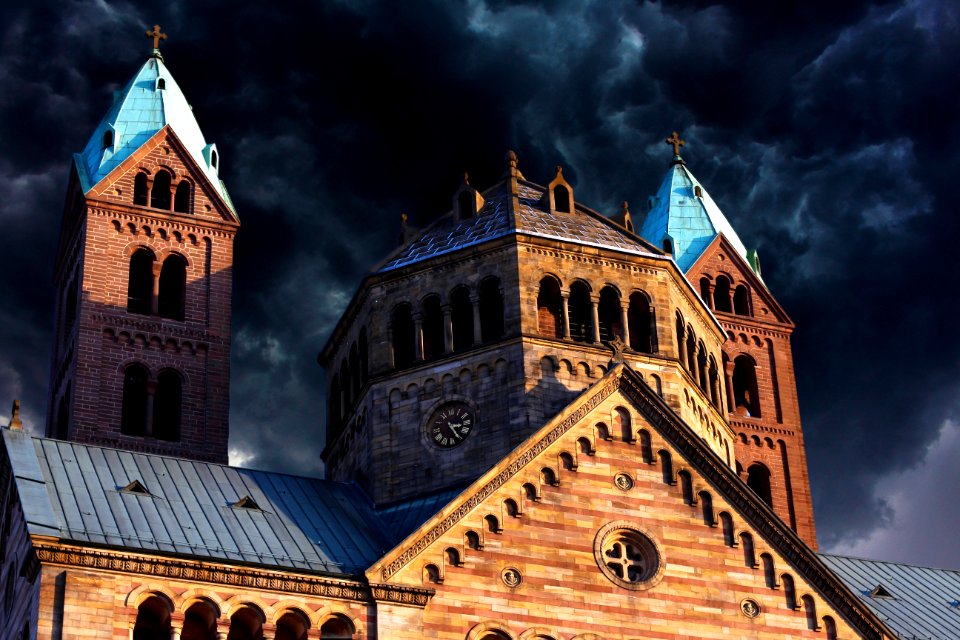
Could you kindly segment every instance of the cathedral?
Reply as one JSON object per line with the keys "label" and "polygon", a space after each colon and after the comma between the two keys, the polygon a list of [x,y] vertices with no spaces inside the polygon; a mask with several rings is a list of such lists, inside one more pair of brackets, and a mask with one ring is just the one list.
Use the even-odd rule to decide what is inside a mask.
{"label": "cathedral", "polygon": [[353,639],[546,640],[960,638],[960,573],[819,553],[791,349],[792,321],[763,280],[759,255],[745,244],[683,158],[683,140],[674,132],[663,147],[665,176],[647,202],[604,215],[579,202],[561,167],[539,182],[524,175],[516,152],[508,152],[497,184],[473,184],[467,175],[450,195],[450,209],[421,230],[403,224],[398,245],[360,283],[318,357],[328,384],[324,480],[227,465],[233,242],[241,223],[220,173],[218,146],[207,141],[158,48],[164,35],[154,26],[152,53],[128,82],[71,165],[54,270],[56,305],[45,436],[24,431],[16,402],[0,448],[0,639],[260,640]]}

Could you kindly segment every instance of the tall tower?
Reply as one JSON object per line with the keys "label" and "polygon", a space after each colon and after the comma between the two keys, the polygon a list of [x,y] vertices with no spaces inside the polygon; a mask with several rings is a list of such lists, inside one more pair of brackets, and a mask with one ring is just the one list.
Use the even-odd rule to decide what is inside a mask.
{"label": "tall tower", "polygon": [[687,167],[678,150],[683,143],[675,134],[666,142],[674,146],[674,156],[666,176],[650,206],[640,234],[672,255],[728,335],[723,347],[724,400],[730,425],[736,434],[735,458],[739,475],[814,549],[817,545],[790,340],[794,324],[763,282],[756,250],[749,252],[717,205]]}
{"label": "tall tower", "polygon": [[240,224],[218,171],[220,160],[216,146],[206,142],[190,107],[156,47],[164,34],[154,27],[154,51],[116,98],[82,152],[74,156],[63,217],[54,275],[57,294],[55,332],[48,405],[47,435],[68,440],[218,462],[227,460],[232,252],[233,238]]}
{"label": "tall tower", "polygon": [[[516,154],[509,153],[503,180],[480,192],[466,179],[452,195],[451,210],[419,233],[404,232],[404,243],[364,280],[320,356],[329,378],[327,440],[323,456],[329,478],[361,482],[378,505],[434,494],[441,498],[481,475],[603,377],[613,361],[623,361],[641,376],[732,469],[734,438],[722,409],[721,345],[726,334],[671,258],[635,234],[625,218],[615,221],[578,203],[559,166],[546,186],[527,180],[518,169]],[[615,411],[595,425],[597,438],[627,440],[640,446],[625,411]],[[698,364],[691,370],[679,365],[686,346],[677,344],[674,326],[676,316],[686,318]]]}

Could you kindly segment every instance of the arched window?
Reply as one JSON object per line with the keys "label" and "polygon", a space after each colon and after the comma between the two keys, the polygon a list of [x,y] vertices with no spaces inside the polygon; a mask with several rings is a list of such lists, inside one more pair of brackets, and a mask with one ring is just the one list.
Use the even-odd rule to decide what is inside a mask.
{"label": "arched window", "polygon": [[163,262],[159,279],[158,314],[162,317],[182,321],[184,317],[186,278],[186,261],[179,255],[171,254]]}
{"label": "arched window", "polygon": [[497,631],[489,631],[479,638],[479,640],[510,640],[509,636],[501,632]]}
{"label": "arched window", "polygon": [[551,468],[547,467],[543,467],[541,470],[541,480],[543,485],[552,486],[558,485],[556,473]]}
{"label": "arched window", "polygon": [[732,312],[731,301],[731,297],[730,280],[725,276],[719,274],[716,278],[716,282],[713,295],[713,307],[715,311],[728,312]]}
{"label": "arched window", "polygon": [[151,207],[159,209],[168,210],[171,208],[171,189],[172,179],[171,174],[163,170],[159,170],[155,175],[151,192]]}
{"label": "arched window", "polygon": [[767,505],[772,507],[771,483],[770,480],[771,475],[767,467],[759,463],[755,463],[747,469],[747,484]]}
{"label": "arched window", "polygon": [[138,364],[131,364],[124,371],[121,417],[121,433],[126,435],[141,436],[146,434],[147,419],[148,373],[145,367]]}
{"label": "arched window", "polygon": [[712,501],[712,495],[706,491],[700,491],[698,495],[701,505],[701,512],[704,524],[711,527],[716,526],[716,521]]}
{"label": "arched window", "polygon": [[777,589],[775,564],[772,556],[768,553],[762,553],[760,556],[767,588]]}
{"label": "arched window", "polygon": [[531,483],[524,483],[523,487],[524,497],[526,500],[533,501],[537,501],[539,498],[536,487]]}
{"label": "arched window", "polygon": [[686,345],[687,363],[687,367],[688,371],[695,380],[697,376],[697,339],[695,334],[692,329],[688,326],[686,333],[687,339]]}
{"label": "arched window", "polygon": [[465,220],[473,218],[475,214],[476,197],[470,189],[465,189],[457,196],[458,214],[460,220]]}
{"label": "arched window", "polygon": [[808,595],[804,595],[801,599],[802,604],[805,612],[808,629],[815,631],[819,629],[818,621],[816,611],[816,605],[812,596]]}
{"label": "arched window", "polygon": [[682,470],[677,473],[680,482],[682,498],[685,504],[690,505],[694,505],[694,496],[692,482],[692,478],[689,472],[685,470]]}
{"label": "arched window", "polygon": [[678,359],[681,365],[685,368],[689,365],[686,357],[685,338],[685,323],[678,311],[676,318],[676,329],[677,349]]}
{"label": "arched window", "polygon": [[672,458],[670,452],[663,450],[659,450],[658,455],[660,460],[663,483],[671,485],[675,483],[672,466]]}
{"label": "arched window", "polygon": [[133,313],[143,314],[147,315],[151,313],[151,304],[153,292],[153,264],[155,259],[153,253],[149,249],[141,248],[134,252],[130,259],[128,275],[128,301],[127,310]]}
{"label": "arched window", "polygon": [[721,395],[720,390],[720,380],[717,362],[712,355],[709,358],[708,372],[709,382],[709,395],[712,403],[717,409],[722,411]]}
{"label": "arched window", "polygon": [[504,306],[500,280],[495,277],[488,277],[481,282],[479,290],[479,298],[481,329],[481,338],[484,343],[496,340],[502,337],[504,333]]}
{"label": "arched window", "polygon": [[553,278],[548,276],[541,279],[537,301],[538,319],[538,330],[541,335],[551,338],[560,338],[564,336],[562,311],[563,299],[561,295],[559,282]]}
{"label": "arched window", "polygon": [[631,419],[629,412],[622,407],[618,407],[614,410],[613,421],[613,428],[615,432],[618,432],[622,440],[629,443],[635,440],[633,433]]}
{"label": "arched window", "polygon": [[749,356],[741,355],[734,359],[734,369],[732,377],[735,407],[735,413],[745,416],[760,417],[760,411],[755,366],[753,361]]}
{"label": "arched window", "polygon": [[571,212],[570,192],[563,184],[558,184],[553,188],[554,202],[554,207],[556,212],[567,213]]}
{"label": "arched window", "polygon": [[105,149],[113,146],[114,138],[113,131],[109,130],[104,131],[102,139],[102,147]]}
{"label": "arched window", "polygon": [[158,374],[153,406],[153,434],[157,439],[176,442],[180,440],[181,432],[182,386],[182,379],[176,371],[170,370],[164,370]]}
{"label": "arched window", "polygon": [[277,621],[276,625],[275,640],[306,640],[309,626],[309,621],[306,615],[298,611],[288,611],[281,616]]}
{"label": "arched window", "polygon": [[620,298],[619,293],[612,287],[606,286],[600,292],[600,297],[598,305],[598,313],[600,332],[600,337],[602,342],[609,342],[616,336],[623,337],[622,316]]}
{"label": "arched window", "polygon": [[321,625],[320,632],[320,638],[323,640],[348,640],[352,638],[355,633],[354,625],[343,616],[333,616],[327,620]]}
{"label": "arched window", "polygon": [[150,596],[139,607],[132,636],[134,640],[167,640],[171,637],[170,624],[170,607],[166,601],[156,596]]}
{"label": "arched window", "polygon": [[652,464],[653,462],[652,445],[650,433],[645,429],[641,429],[639,433],[640,446],[642,461],[648,464]]}
{"label": "arched window", "polygon": [[635,292],[629,297],[628,320],[630,343],[630,348],[640,353],[653,353],[651,333],[652,326],[649,301],[645,295],[639,292]]}
{"label": "arched window", "polygon": [[190,183],[184,179],[178,183],[175,193],[174,204],[174,211],[181,213],[190,213]]}
{"label": "arched window", "polygon": [[216,640],[216,622],[219,615],[214,606],[206,601],[199,601],[191,605],[185,613],[181,636],[181,640]]}
{"label": "arched window", "polygon": [[211,152],[210,156],[211,160],[211,166],[215,169],[219,168],[218,167],[218,155],[217,151],[212,149]]}
{"label": "arched window", "polygon": [[755,567],[757,566],[753,536],[749,533],[744,532],[740,534],[740,538],[743,551],[744,563],[746,567]]}
{"label": "arched window", "polygon": [[826,634],[827,640],[837,640],[838,637],[837,632],[837,627],[835,622],[833,618],[829,616],[825,616],[823,619],[823,622]]}
{"label": "arched window", "polygon": [[713,301],[711,291],[711,283],[710,279],[706,277],[702,277],[699,282],[700,288],[700,294],[703,301],[709,308],[713,308]]}
{"label": "arched window", "polygon": [[783,574],[781,577],[785,601],[785,605],[788,609],[795,610],[798,608],[794,579],[788,574]]}
{"label": "arched window", "polygon": [[749,294],[747,287],[743,285],[738,285],[735,290],[733,302],[734,304],[734,313],[739,315],[750,316]]}
{"label": "arched window", "polygon": [[481,545],[480,538],[479,534],[472,530],[466,532],[465,536],[466,546],[471,549],[476,550],[481,550]]}
{"label": "arched window", "polygon": [[423,319],[422,328],[423,350],[423,356],[425,360],[431,360],[442,356],[444,352],[444,336],[443,313],[439,296],[431,295],[424,299],[422,307]]}
{"label": "arched window", "polygon": [[673,245],[671,238],[665,237],[662,242],[662,250],[667,254],[672,256],[674,252]]}
{"label": "arched window", "polygon": [[494,533],[499,534],[501,531],[499,521],[496,516],[492,515],[488,515],[484,517],[487,529],[490,533]]}
{"label": "arched window", "polygon": [[448,547],[445,551],[445,561],[448,566],[452,566],[456,567],[462,564],[459,551],[453,547]]}
{"label": "arched window", "polygon": [[719,519],[721,524],[724,538],[724,542],[726,546],[731,547],[735,546],[735,536],[732,517],[728,512],[721,512],[719,515]]}
{"label": "arched window", "polygon": [[474,316],[469,289],[464,286],[458,286],[451,293],[450,300],[451,320],[453,332],[453,345],[454,351],[462,351],[469,348],[473,344],[474,332]]}
{"label": "arched window", "polygon": [[568,308],[571,338],[578,342],[593,342],[594,335],[593,326],[593,315],[589,287],[579,280],[571,285]]}
{"label": "arched window", "polygon": [[571,471],[576,471],[577,465],[573,457],[569,452],[563,452],[559,454],[560,469]]}
{"label": "arched window", "polygon": [[703,342],[699,342],[697,350],[697,380],[700,387],[705,394],[709,394],[709,390],[707,374],[707,359],[706,350]]}
{"label": "arched window", "polygon": [[410,366],[415,361],[415,338],[414,333],[415,329],[410,304],[403,303],[394,308],[392,315],[390,328],[391,332],[394,367],[398,369]]}
{"label": "arched window", "polygon": [[134,187],[134,195],[133,202],[135,205],[146,206],[148,198],[148,184],[147,175],[141,172],[135,176]]}
{"label": "arched window", "polygon": [[249,606],[245,606],[236,611],[231,618],[230,629],[226,640],[261,640],[262,636],[262,626],[264,619],[261,613]]}
{"label": "arched window", "polygon": [[508,516],[513,517],[519,517],[520,513],[518,503],[514,500],[509,498],[503,501],[504,510]]}

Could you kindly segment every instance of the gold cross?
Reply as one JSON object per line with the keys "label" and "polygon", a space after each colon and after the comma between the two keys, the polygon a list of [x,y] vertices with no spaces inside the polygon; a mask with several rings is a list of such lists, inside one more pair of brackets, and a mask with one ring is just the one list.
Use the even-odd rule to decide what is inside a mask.
{"label": "gold cross", "polygon": [[161,29],[159,25],[154,25],[153,29],[145,32],[145,36],[153,38],[153,50],[159,50],[159,41],[167,39],[167,34],[161,32]]}
{"label": "gold cross", "polygon": [[665,140],[665,143],[672,145],[673,147],[674,156],[680,156],[680,147],[685,145],[685,141],[681,140],[678,135],[678,133],[674,131],[671,136]]}

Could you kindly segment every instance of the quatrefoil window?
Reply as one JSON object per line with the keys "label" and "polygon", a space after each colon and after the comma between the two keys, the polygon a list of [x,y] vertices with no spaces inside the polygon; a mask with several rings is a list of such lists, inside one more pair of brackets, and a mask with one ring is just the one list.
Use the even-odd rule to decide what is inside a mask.
{"label": "quatrefoil window", "polygon": [[658,583],[663,573],[663,564],[662,553],[659,547],[648,534],[638,526],[628,522],[612,522],[600,529],[596,537],[594,548],[597,564],[606,577],[619,586],[632,590],[648,589]]}

